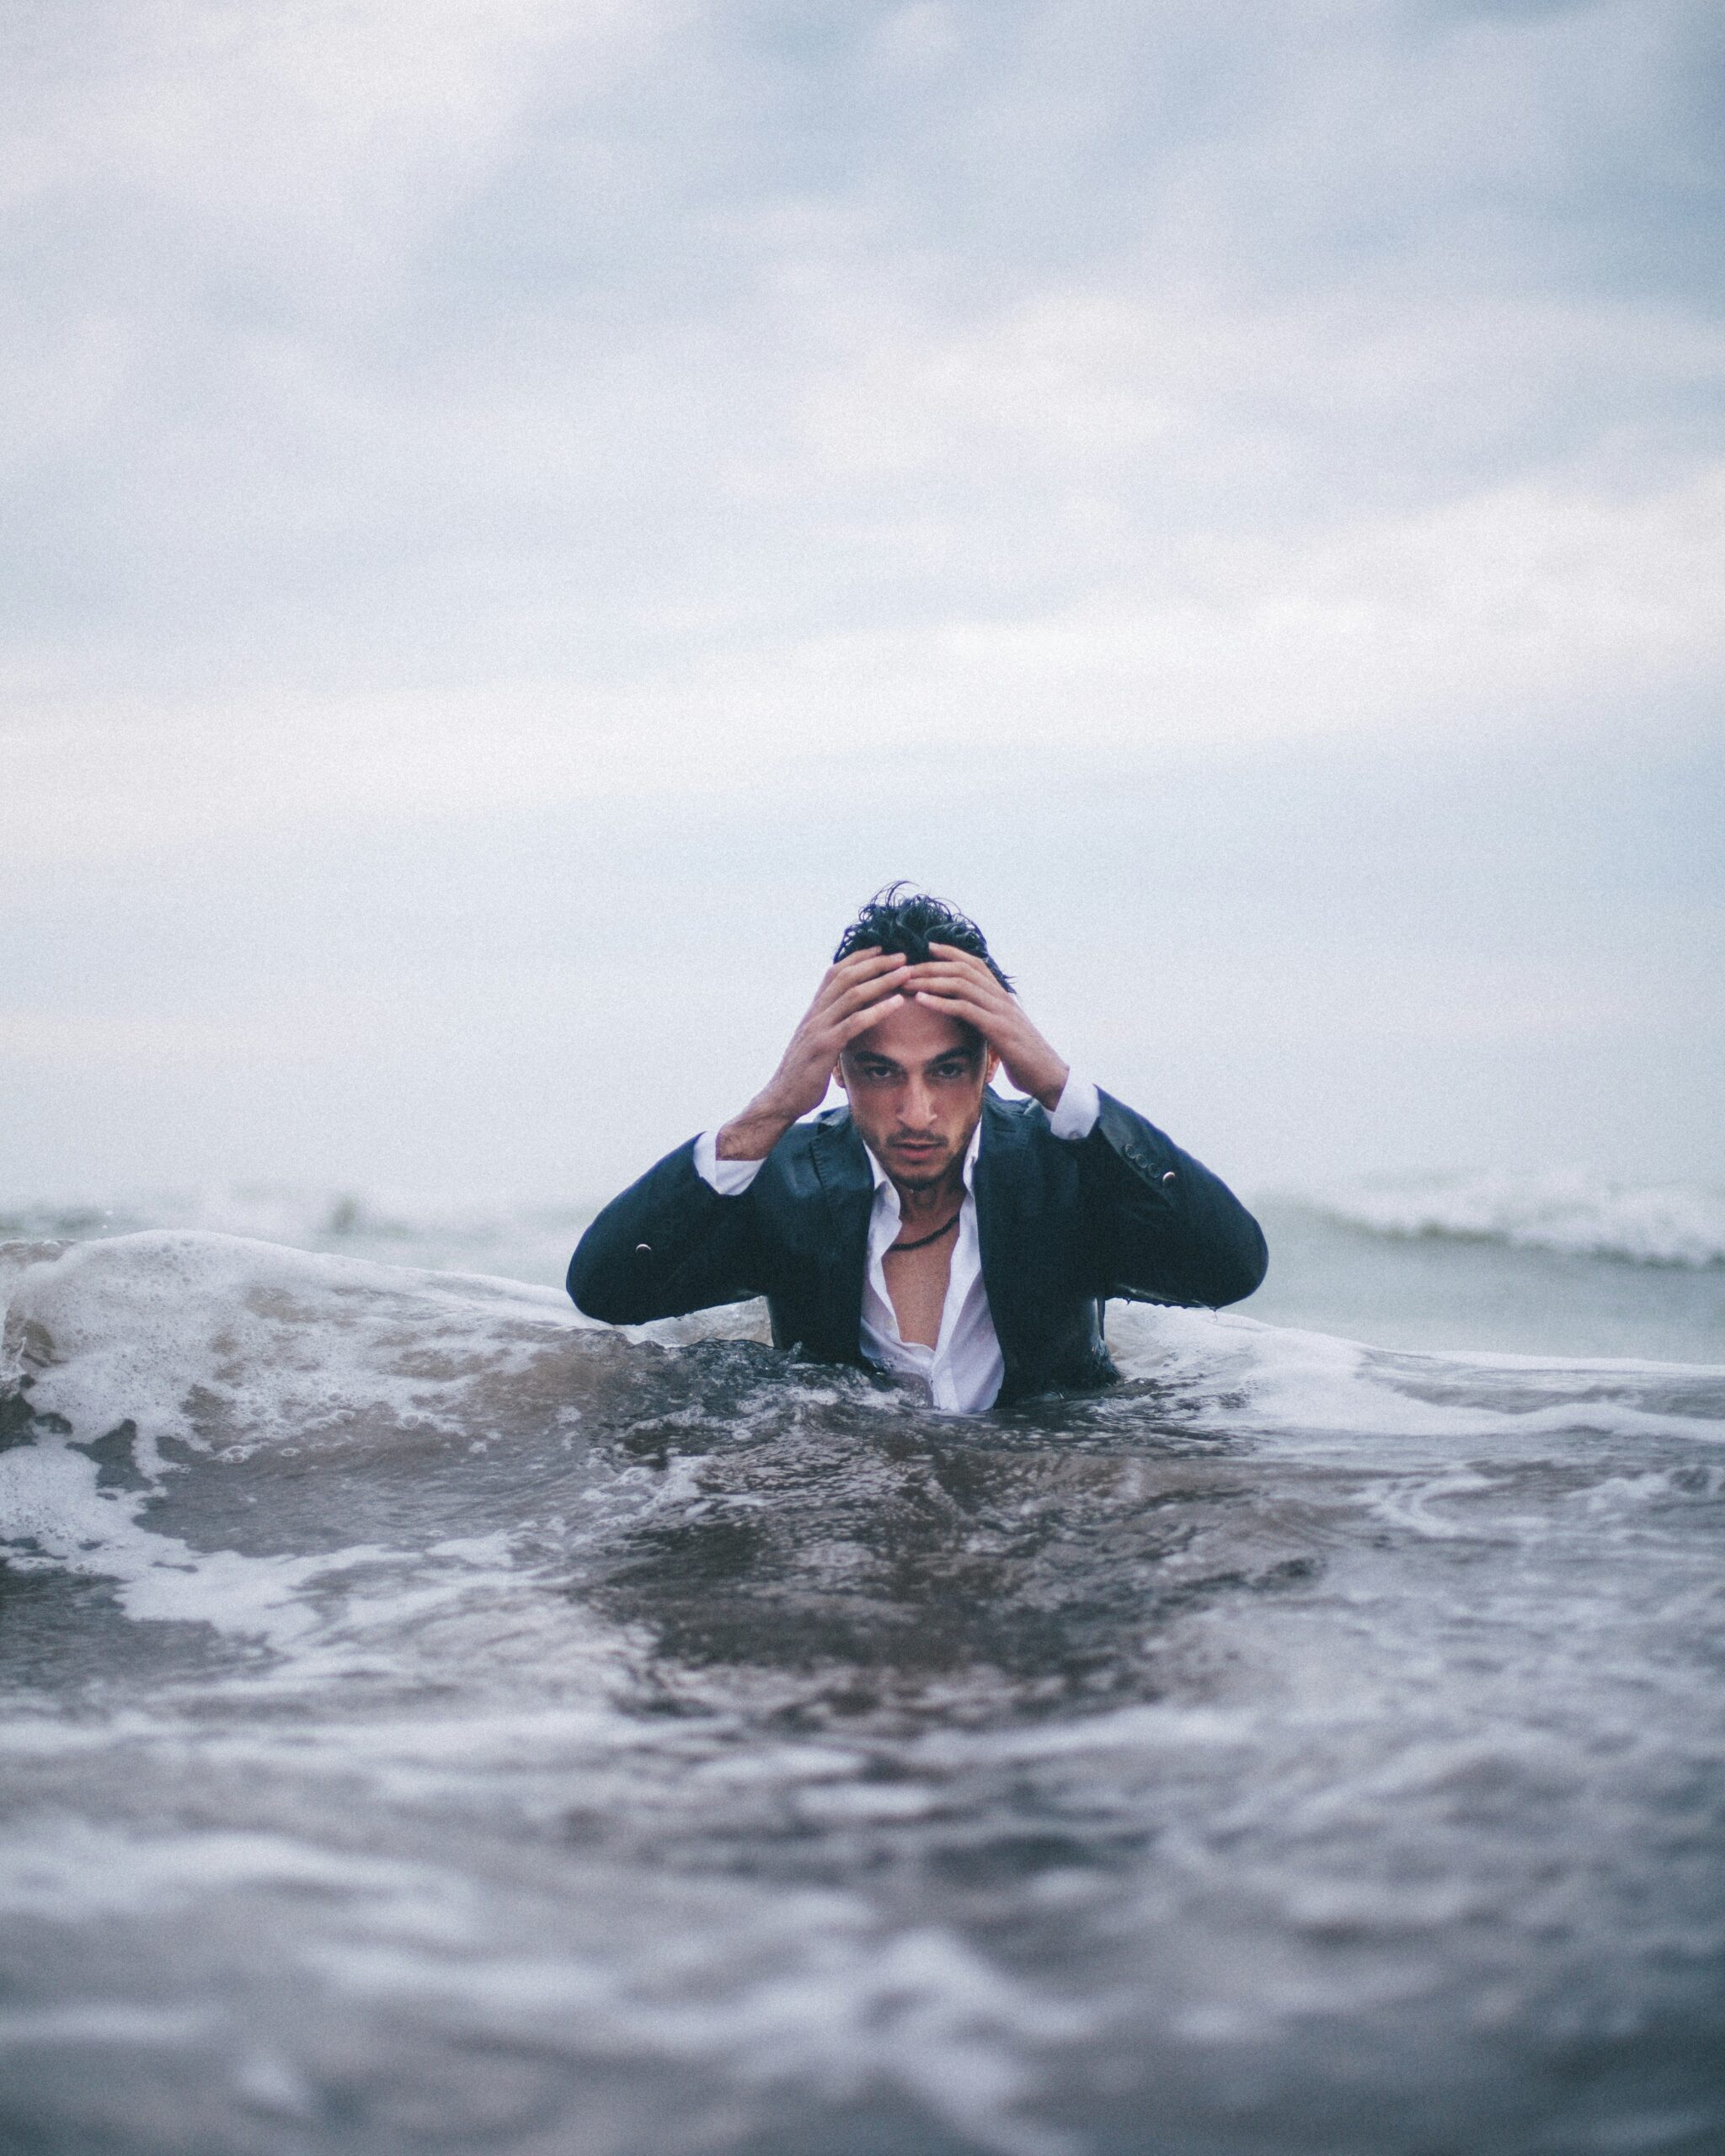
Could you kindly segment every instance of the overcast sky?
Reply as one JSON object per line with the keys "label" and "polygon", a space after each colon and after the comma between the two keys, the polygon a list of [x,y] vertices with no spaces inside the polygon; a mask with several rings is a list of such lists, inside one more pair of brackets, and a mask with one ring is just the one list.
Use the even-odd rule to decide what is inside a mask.
{"label": "overcast sky", "polygon": [[1063,1050],[1248,1187],[1366,1171],[1583,1167],[1620,1177],[1725,1178],[1725,862],[1721,17],[1707,4],[862,0],[15,0],[0,35],[4,867],[0,867],[0,1193],[102,1196],[231,1177],[592,1197],[742,1101],[769,1070],[846,916],[876,883],[905,874],[969,906]]}

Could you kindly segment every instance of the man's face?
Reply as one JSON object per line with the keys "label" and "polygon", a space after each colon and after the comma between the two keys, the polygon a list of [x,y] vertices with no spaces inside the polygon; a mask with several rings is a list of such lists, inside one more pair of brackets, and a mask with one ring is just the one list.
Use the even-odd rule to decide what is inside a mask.
{"label": "man's face", "polygon": [[844,1050],[837,1070],[859,1132],[895,1182],[912,1189],[933,1187],[960,1162],[980,1114],[984,1091],[997,1062],[970,1027],[921,1005],[909,1002],[889,1014]]}

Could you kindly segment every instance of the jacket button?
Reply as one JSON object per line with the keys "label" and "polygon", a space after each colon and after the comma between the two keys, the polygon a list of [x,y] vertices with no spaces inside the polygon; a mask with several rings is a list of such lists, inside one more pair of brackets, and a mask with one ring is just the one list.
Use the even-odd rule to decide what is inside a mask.
{"label": "jacket button", "polygon": [[645,1242],[638,1242],[635,1247],[637,1254],[651,1254],[651,1246]]}
{"label": "jacket button", "polygon": [[1175,1171],[1168,1171],[1162,1175],[1162,1181],[1164,1185],[1173,1183],[1177,1180]]}

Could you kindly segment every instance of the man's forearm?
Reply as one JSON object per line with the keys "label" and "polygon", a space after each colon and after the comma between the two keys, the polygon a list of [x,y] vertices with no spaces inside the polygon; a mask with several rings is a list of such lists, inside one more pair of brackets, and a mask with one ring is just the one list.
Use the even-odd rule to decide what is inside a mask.
{"label": "man's forearm", "polygon": [[840,1051],[901,1002],[894,983],[906,966],[904,954],[866,948],[834,963],[788,1045],[774,1076],[743,1112],[722,1127],[716,1138],[717,1158],[729,1161],[762,1161],[802,1114],[818,1107],[825,1096]]}
{"label": "man's forearm", "polygon": [[763,1161],[796,1120],[794,1114],[786,1114],[768,1099],[758,1099],[718,1129],[715,1140],[717,1156],[721,1160]]}

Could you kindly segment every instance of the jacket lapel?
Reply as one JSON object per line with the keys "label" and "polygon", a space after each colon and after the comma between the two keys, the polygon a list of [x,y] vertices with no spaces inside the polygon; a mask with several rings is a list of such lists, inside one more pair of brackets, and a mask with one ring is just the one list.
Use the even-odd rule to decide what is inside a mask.
{"label": "jacket lapel", "polygon": [[1016,1343],[1022,1335],[1017,1316],[1023,1246],[1017,1196],[1021,1182],[1017,1157],[1028,1135],[1025,1124],[991,1091],[984,1099],[981,1140],[973,1175],[981,1269],[992,1323],[1009,1373],[1014,1364]]}
{"label": "jacket lapel", "polygon": [[824,1289],[819,1321],[829,1343],[825,1352],[854,1361],[860,1357],[860,1321],[874,1186],[866,1150],[846,1112],[841,1111],[830,1120],[818,1123],[810,1156],[827,1212],[830,1262],[820,1268]]}

